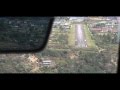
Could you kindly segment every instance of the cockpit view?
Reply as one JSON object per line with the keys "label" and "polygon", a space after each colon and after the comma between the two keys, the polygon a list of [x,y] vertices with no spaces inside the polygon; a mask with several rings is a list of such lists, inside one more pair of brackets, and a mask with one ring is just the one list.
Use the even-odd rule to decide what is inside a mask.
{"label": "cockpit view", "polygon": [[[46,39],[47,41],[45,47],[42,51],[38,52],[20,53],[0,53],[0,73],[117,73],[118,63],[119,46],[120,26],[120,17],[112,16],[111,17],[97,16],[91,17],[93,16],[83,17],[73,17],[67,16],[69,17],[54,17],[53,23],[50,23],[51,18],[43,17],[45,18],[34,17],[34,20],[31,16],[31,18],[20,18],[20,17],[15,19],[10,17],[9,18],[5,17],[0,17],[0,49],[1,51],[14,49],[15,50],[29,50],[35,49],[42,46]],[[52,24],[51,28],[47,25],[49,25]],[[50,35],[48,37],[48,31]],[[44,37],[47,36],[47,38]]]}

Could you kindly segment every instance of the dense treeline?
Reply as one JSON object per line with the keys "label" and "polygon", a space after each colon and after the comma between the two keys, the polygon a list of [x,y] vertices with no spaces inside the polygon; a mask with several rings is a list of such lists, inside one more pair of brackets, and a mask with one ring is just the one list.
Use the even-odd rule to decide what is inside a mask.
{"label": "dense treeline", "polygon": [[95,40],[97,45],[104,44],[118,44],[118,40],[117,42],[118,38],[117,33],[114,34],[110,32],[109,32],[105,35],[106,34],[100,35],[93,34],[94,36],[93,40],[94,38]]}
{"label": "dense treeline", "polygon": [[[97,53],[99,52],[90,51],[92,52],[87,52],[80,50],[79,53],[78,58],[73,60],[68,59],[70,58],[64,57],[66,56],[66,52],[62,53],[64,52],[60,53],[62,52],[53,52],[47,51],[43,53],[48,53],[47,55],[50,57],[55,57],[60,58],[61,56],[63,60],[64,58],[64,60],[53,68],[53,67],[51,68],[50,66],[48,69],[46,66],[42,72],[48,73],[49,72],[64,73],[115,73],[117,69],[116,69],[117,67],[113,64],[115,63],[111,63],[111,59],[114,58],[112,59],[117,60],[117,54],[113,54],[112,51],[113,50],[108,51],[107,53],[103,51],[104,52]],[[42,54],[43,57],[45,55],[46,57],[46,54]]]}

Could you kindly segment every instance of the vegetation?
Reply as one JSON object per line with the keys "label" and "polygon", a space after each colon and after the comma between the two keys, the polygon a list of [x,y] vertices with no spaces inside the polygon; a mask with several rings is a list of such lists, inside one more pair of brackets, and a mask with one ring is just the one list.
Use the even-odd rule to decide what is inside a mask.
{"label": "vegetation", "polygon": [[69,29],[68,40],[68,45],[73,46],[75,45],[75,25],[72,25],[70,31]]}
{"label": "vegetation", "polygon": [[[49,40],[48,45],[44,51],[38,53],[30,54],[6,54],[0,55],[0,73],[11,73],[9,72],[16,73],[61,73],[116,73],[117,69],[118,51],[118,43],[116,39],[117,39],[117,33],[106,32],[108,33],[106,34],[97,34],[92,32],[92,34],[91,35],[91,31],[89,28],[89,23],[88,25],[87,21],[85,25],[83,21],[82,25],[84,30],[85,38],[86,38],[88,47],[86,48],[81,48],[75,47],[75,29],[74,25],[69,29],[68,29],[57,27],[54,28]],[[42,61],[44,61],[45,60],[51,60],[52,66],[42,66]],[[64,22],[68,20],[70,18],[62,18]],[[58,18],[58,22],[60,19],[61,18]],[[98,27],[100,26],[102,25],[98,25]],[[30,29],[33,30],[33,29],[34,28]],[[97,46],[97,50],[96,48]]]}
{"label": "vegetation", "polygon": [[87,25],[83,25],[85,34],[86,39],[88,47],[91,48],[96,48],[95,42],[92,38],[91,31],[90,33],[89,29]]}

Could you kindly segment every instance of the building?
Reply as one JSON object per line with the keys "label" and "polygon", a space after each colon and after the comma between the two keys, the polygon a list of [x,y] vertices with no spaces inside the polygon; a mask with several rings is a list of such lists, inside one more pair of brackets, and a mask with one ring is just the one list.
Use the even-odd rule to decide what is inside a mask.
{"label": "building", "polygon": [[42,59],[42,63],[41,61],[42,66],[46,66],[49,67],[51,65],[52,61],[48,59],[44,60],[46,59]]}

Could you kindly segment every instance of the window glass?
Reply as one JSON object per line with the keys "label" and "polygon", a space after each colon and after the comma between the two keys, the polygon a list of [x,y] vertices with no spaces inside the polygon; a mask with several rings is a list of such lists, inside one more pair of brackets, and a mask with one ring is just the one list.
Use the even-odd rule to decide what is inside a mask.
{"label": "window glass", "polygon": [[119,23],[119,17],[109,17],[97,16],[95,17],[56,17],[53,25],[51,35],[50,35],[48,43],[46,47],[42,52],[25,54],[0,54],[0,73],[115,73],[117,72],[118,60],[119,37],[120,24]]}

